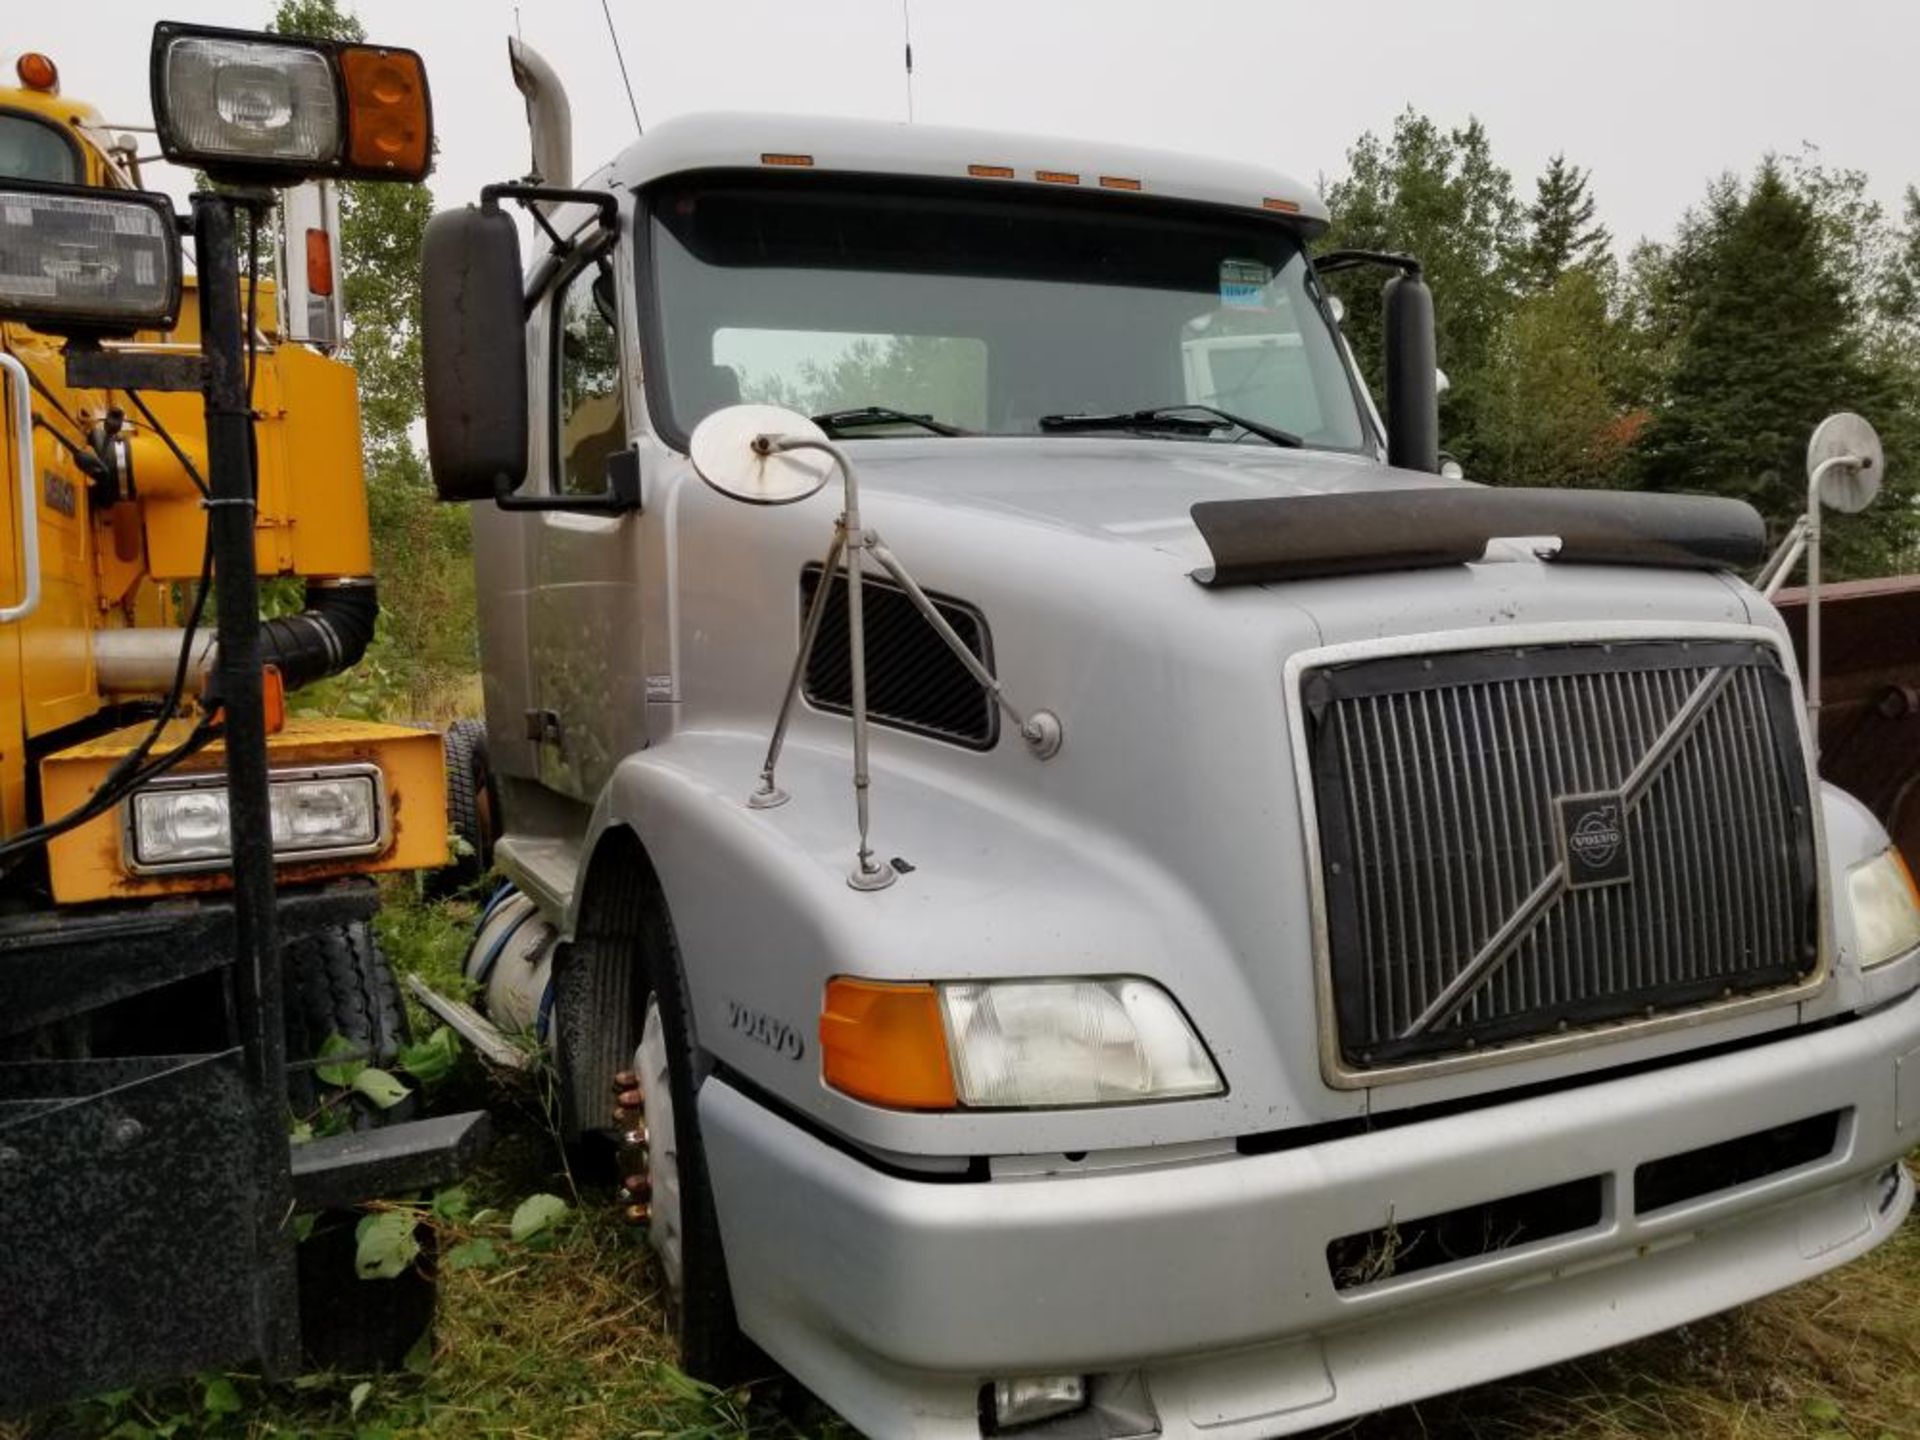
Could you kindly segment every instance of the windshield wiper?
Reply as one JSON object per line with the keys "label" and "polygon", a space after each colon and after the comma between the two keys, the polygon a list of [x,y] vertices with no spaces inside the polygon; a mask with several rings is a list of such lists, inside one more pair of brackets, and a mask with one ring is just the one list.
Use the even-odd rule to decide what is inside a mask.
{"label": "windshield wiper", "polygon": [[826,412],[809,417],[831,435],[847,429],[886,424],[909,424],[942,436],[963,436],[969,433],[963,429],[934,419],[931,415],[911,413],[880,406],[867,406]]}
{"label": "windshield wiper", "polygon": [[1306,441],[1294,433],[1205,404],[1178,404],[1126,412],[1045,415],[1036,421],[1042,432],[1057,433],[1132,430],[1144,431],[1155,430],[1204,436],[1225,428],[1237,428],[1285,448],[1303,448]]}

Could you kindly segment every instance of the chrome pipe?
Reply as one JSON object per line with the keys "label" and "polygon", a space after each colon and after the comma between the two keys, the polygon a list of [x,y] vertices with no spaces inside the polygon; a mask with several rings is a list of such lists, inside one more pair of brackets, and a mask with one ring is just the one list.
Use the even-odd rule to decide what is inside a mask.
{"label": "chrome pipe", "polygon": [[[188,633],[181,627],[140,628],[96,630],[92,640],[98,687],[102,692],[115,695],[158,694],[170,691]],[[188,665],[187,688],[191,693],[203,689],[217,657],[217,635],[210,626],[196,632]]]}

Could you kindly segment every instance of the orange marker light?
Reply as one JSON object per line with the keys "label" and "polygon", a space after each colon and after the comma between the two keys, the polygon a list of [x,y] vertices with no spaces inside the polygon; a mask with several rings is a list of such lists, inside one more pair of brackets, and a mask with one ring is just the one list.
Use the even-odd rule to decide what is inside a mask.
{"label": "orange marker light", "polygon": [[307,289],[311,295],[325,297],[333,294],[333,268],[330,238],[325,230],[309,228],[306,232],[305,256]]}
{"label": "orange marker light", "polygon": [[760,158],[763,165],[771,166],[804,168],[814,166],[813,156],[804,154],[772,152],[774,153],[763,153]]}
{"label": "orange marker light", "polygon": [[16,62],[16,74],[23,87],[57,94],[59,78],[57,68],[51,58],[40,52],[28,52],[21,55]]}
{"label": "orange marker light", "polygon": [[278,734],[284,729],[286,718],[286,698],[284,680],[281,672],[277,666],[269,664],[262,667],[262,694],[265,732],[269,734]]}
{"label": "orange marker light", "polygon": [[1138,191],[1142,189],[1142,184],[1138,179],[1115,176],[1100,176],[1099,185],[1103,188],[1131,191]]}
{"label": "orange marker light", "polygon": [[977,178],[1011,179],[1016,176],[1013,167],[1000,165],[970,164],[968,168],[968,175]]}
{"label": "orange marker light", "polygon": [[420,58],[411,52],[373,47],[348,47],[339,53],[347,100],[348,133],[346,159],[358,169],[384,173],[396,179],[421,179],[427,174],[431,161],[431,122],[425,75]]}
{"label": "orange marker light", "polygon": [[840,977],[828,983],[820,1023],[823,1077],[829,1086],[854,1098],[889,1108],[916,1110],[955,1109],[957,1100],[939,1001],[932,985],[892,984]]}
{"label": "orange marker light", "polygon": [[1263,208],[1284,213],[1299,213],[1300,205],[1296,202],[1283,199],[1269,197],[1262,200]]}
{"label": "orange marker light", "polygon": [[1079,185],[1080,177],[1077,173],[1046,170],[1036,170],[1035,179],[1040,182],[1045,183]]}

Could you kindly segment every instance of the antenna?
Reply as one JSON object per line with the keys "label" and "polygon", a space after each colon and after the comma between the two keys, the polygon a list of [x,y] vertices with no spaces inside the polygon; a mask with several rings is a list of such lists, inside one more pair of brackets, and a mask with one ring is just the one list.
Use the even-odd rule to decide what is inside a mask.
{"label": "antenna", "polygon": [[636,133],[644,133],[633,90],[616,29],[610,9],[609,0],[601,0],[604,15],[623,83],[636,126]]}
{"label": "antenna", "polygon": [[911,37],[911,0],[902,0],[907,120],[910,125],[914,119],[913,80],[913,53]]}

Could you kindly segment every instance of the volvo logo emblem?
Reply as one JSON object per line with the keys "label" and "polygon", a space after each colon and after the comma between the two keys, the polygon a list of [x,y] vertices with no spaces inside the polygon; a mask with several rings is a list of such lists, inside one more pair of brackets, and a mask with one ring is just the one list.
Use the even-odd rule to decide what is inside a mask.
{"label": "volvo logo emblem", "polygon": [[1570,890],[1622,882],[1632,877],[1623,798],[1616,792],[1603,793],[1559,797],[1555,800],[1560,841]]}

